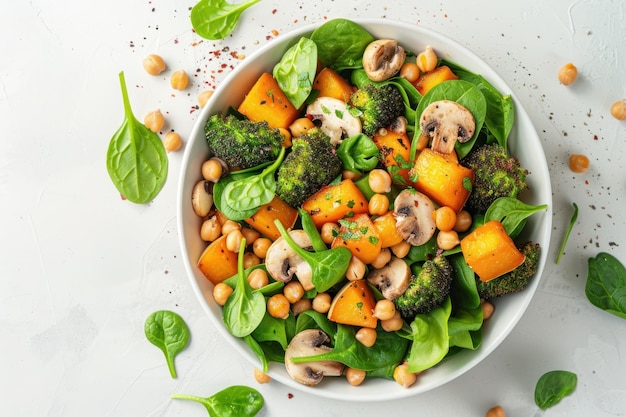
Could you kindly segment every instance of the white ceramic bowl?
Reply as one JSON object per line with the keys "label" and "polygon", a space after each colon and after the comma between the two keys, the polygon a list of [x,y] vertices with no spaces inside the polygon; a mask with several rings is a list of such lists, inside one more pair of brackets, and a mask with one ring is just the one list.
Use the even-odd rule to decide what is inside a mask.
{"label": "white ceramic bowl", "polygon": [[[528,116],[503,80],[480,58],[456,42],[443,35],[415,25],[383,19],[353,19],[377,38],[397,39],[407,50],[420,51],[427,45],[432,45],[439,55],[457,63],[474,72],[482,75],[504,94],[511,94],[515,103],[516,119],[509,141],[511,151],[530,172],[529,181],[531,192],[523,197],[526,202],[532,204],[549,204],[548,210],[532,216],[526,228],[526,235],[542,245],[542,254],[537,275],[523,292],[498,298],[496,314],[483,326],[483,344],[475,351],[464,351],[448,359],[421,375],[418,383],[406,390],[394,381],[373,378],[357,388],[351,386],[342,378],[327,377],[316,387],[307,387],[292,380],[286,372],[283,364],[271,364],[269,373],[272,378],[294,389],[333,399],[359,401],[381,401],[410,396],[428,391],[458,377],[486,358],[510,333],[524,313],[535,292],[545,265],[550,240],[552,201],[549,173],[541,143]],[[207,159],[208,151],[202,127],[210,115],[223,111],[230,105],[237,107],[262,71],[270,72],[283,53],[302,36],[308,36],[317,25],[309,25],[277,38],[248,57],[229,74],[203,109],[186,146],[180,179],[178,201],[178,222],[183,259],[192,286],[203,308],[215,325],[234,347],[257,367],[261,366],[259,361],[243,341],[232,336],[224,327],[221,317],[221,308],[212,299],[212,285],[197,269],[195,265],[206,244],[199,238],[200,220],[194,213],[191,204],[192,187],[201,177],[201,164]]]}

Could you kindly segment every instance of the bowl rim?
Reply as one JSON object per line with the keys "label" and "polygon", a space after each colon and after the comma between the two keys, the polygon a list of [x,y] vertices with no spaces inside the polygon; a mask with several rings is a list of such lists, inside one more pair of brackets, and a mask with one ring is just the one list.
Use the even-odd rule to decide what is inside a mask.
{"label": "bowl rim", "polygon": [[[531,139],[535,148],[533,152],[538,170],[531,171],[531,175],[538,174],[541,181],[541,201],[531,203],[548,205],[547,211],[535,214],[533,240],[540,242],[542,247],[538,271],[528,287],[521,293],[507,295],[504,301],[507,305],[516,300],[520,307],[509,319],[505,327],[486,343],[484,339],[477,351],[464,350],[454,357],[470,356],[470,358],[438,380],[422,385],[418,383],[406,390],[395,382],[377,378],[373,385],[377,386],[383,383],[397,385],[397,390],[379,392],[356,387],[349,390],[326,389],[328,377],[317,387],[309,387],[298,383],[275,368],[282,364],[270,364],[269,376],[286,386],[317,396],[346,401],[382,401],[405,398],[435,389],[458,378],[487,358],[513,330],[526,311],[535,293],[543,274],[549,250],[552,216],[552,191],[546,157],[540,140],[530,118],[512,90],[492,67],[471,50],[443,33],[412,23],[386,18],[349,18],[337,17],[357,23],[373,34],[381,30],[435,38],[442,45],[432,44],[435,49],[441,46],[461,54],[473,62],[457,62],[470,70],[476,65],[481,68],[479,73],[501,92],[511,96],[515,109],[515,121],[512,136],[521,128],[525,134],[525,141]],[[230,334],[219,317],[213,312],[207,302],[207,296],[198,282],[198,271],[188,252],[185,218],[190,206],[190,187],[187,169],[194,154],[192,145],[187,143],[181,165],[178,187],[177,210],[177,222],[179,242],[186,273],[194,292],[204,311],[217,329],[239,353],[256,367],[261,367],[260,361],[244,343]],[[189,137],[190,142],[203,135],[203,127],[210,114],[217,110],[212,105],[218,95],[242,73],[255,63],[257,59],[270,51],[289,46],[298,38],[309,34],[316,28],[331,19],[295,28],[255,51],[225,77],[200,113]],[[518,141],[508,141],[514,149],[519,146]],[[401,44],[406,44],[405,40],[398,39]],[[435,367],[446,366],[443,362]],[[199,171],[196,179],[201,179]],[[414,43],[423,43],[418,39]],[[350,386],[343,380],[344,385]]]}

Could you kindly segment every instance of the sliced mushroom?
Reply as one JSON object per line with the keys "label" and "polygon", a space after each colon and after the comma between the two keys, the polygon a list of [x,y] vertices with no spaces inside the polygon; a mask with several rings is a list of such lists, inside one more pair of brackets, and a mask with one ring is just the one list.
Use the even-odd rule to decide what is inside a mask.
{"label": "sliced mushroom", "polygon": [[363,55],[363,66],[366,73],[369,78],[374,81],[383,81],[390,78],[399,72],[406,58],[406,53],[403,47],[399,45],[396,40],[386,39],[381,39],[371,42],[366,48]]}
{"label": "sliced mushroom", "polygon": [[362,127],[360,119],[351,114],[344,101],[331,97],[318,97],[314,102],[309,105],[306,112],[309,117],[314,121],[320,121],[320,129],[330,137],[330,142],[334,145],[338,145],[344,137],[351,137],[361,133]]}
{"label": "sliced mushroom", "polygon": [[293,363],[292,358],[307,356],[318,355],[333,350],[327,344],[330,340],[327,334],[320,330],[316,329],[309,329],[296,334],[289,344],[285,352],[285,363],[287,372],[295,381],[308,386],[312,386],[318,384],[322,380],[324,376],[341,376],[344,365],[338,362],[328,360],[299,363]]}
{"label": "sliced mushroom", "polygon": [[376,287],[387,300],[392,300],[398,297],[404,293],[408,287],[411,275],[411,270],[407,263],[403,260],[394,256],[386,265],[379,269],[374,269],[370,271],[367,277],[368,282]]}
{"label": "sliced mushroom", "polygon": [[[312,272],[311,268],[307,262],[295,252],[284,238],[280,237],[269,246],[266,255],[265,262],[268,273],[277,281],[288,282],[295,276],[307,292],[315,287],[312,282]],[[289,230],[289,235],[297,245],[308,250],[312,245],[309,237],[304,230]]]}
{"label": "sliced mushroom", "polygon": [[467,108],[456,102],[448,100],[441,100],[432,103],[425,108],[420,118],[420,126],[422,133],[432,138],[432,149],[437,152],[445,154],[449,154],[453,152],[455,144],[457,140],[462,143],[469,141],[473,136],[475,131],[475,120],[472,113]]}
{"label": "sliced mushroom", "polygon": [[394,215],[396,219],[396,228],[399,234],[409,243],[414,246],[418,246],[424,244],[434,235],[436,228],[435,222],[433,216],[435,209],[431,200],[424,194],[411,189],[405,189],[399,193],[394,202]]}

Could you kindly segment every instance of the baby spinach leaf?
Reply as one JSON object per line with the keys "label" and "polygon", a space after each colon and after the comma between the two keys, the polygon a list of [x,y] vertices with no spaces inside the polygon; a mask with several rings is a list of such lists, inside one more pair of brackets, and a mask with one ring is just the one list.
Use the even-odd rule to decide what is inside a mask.
{"label": "baby spinach leaf", "polygon": [[119,77],[122,93],[124,108],[124,121],[120,127],[113,136],[108,146],[106,163],[109,176],[117,189],[124,198],[134,203],[141,204],[151,201],[160,191],[164,185],[167,178],[168,168],[168,158],[163,144],[158,135],[147,128],[135,118],[131,108],[123,72],[120,72]]}
{"label": "baby spinach leaf", "polygon": [[527,204],[515,198],[509,197],[500,197],[492,203],[485,214],[485,222],[493,220],[500,221],[509,235],[512,235],[517,230],[521,223],[533,214],[547,209],[547,204],[535,206]]}
{"label": "baby spinach leaf", "polygon": [[295,108],[300,108],[311,92],[317,67],[317,48],[316,43],[307,38],[302,37],[298,42],[287,50],[282,57],[280,62],[275,65],[273,69],[273,75],[282,91],[283,91]]}
{"label": "baby spinach leaf", "polygon": [[243,337],[251,334],[259,325],[263,319],[266,309],[266,303],[263,294],[257,291],[253,291],[246,278],[243,261],[246,242],[244,238],[241,243],[238,259],[238,277],[237,284],[234,289],[223,308],[223,320],[226,327],[235,337]]}
{"label": "baby spinach leaf", "polygon": [[380,152],[377,146],[369,136],[362,133],[342,140],[336,151],[338,157],[342,160],[344,169],[361,174],[364,171],[370,171],[378,165],[380,156]]}
{"label": "baby spinach leaf", "polygon": [[348,249],[344,247],[338,247],[318,252],[310,252],[297,245],[289,235],[279,220],[273,221],[283,237],[289,245],[304,261],[308,263],[312,270],[312,281],[318,291],[323,292],[328,290],[344,278],[353,253]]}
{"label": "baby spinach leaf", "polygon": [[263,407],[264,403],[264,399],[261,393],[254,389],[246,386],[234,385],[220,391],[209,397],[202,397],[183,394],[173,394],[171,398],[178,399],[196,401],[205,407],[211,417],[251,417],[256,416]]}
{"label": "baby spinach leaf", "polygon": [[557,257],[555,263],[559,264],[561,258],[564,253],[567,242],[569,238],[571,232],[576,222],[578,214],[578,207],[576,203],[573,204],[574,211],[571,218],[567,229],[562,241]]}
{"label": "baby spinach leaf", "polygon": [[328,320],[327,316],[314,310],[307,310],[300,313],[297,318],[295,330],[296,334],[304,330],[313,329],[319,329],[323,331],[333,340],[335,339],[335,335],[337,332],[337,324]]}
{"label": "baby spinach leaf", "polygon": [[321,62],[325,65],[339,71],[346,69],[362,67],[362,57],[367,45],[374,40],[373,36],[358,24],[346,19],[339,18],[330,20],[315,29],[311,35],[310,39],[316,43],[318,50],[318,56]]}
{"label": "baby spinach leaf", "polygon": [[217,40],[222,39],[231,34],[235,28],[243,11],[261,0],[250,0],[236,4],[231,4],[224,0],[200,0],[191,10],[190,18],[194,31],[200,36],[206,39],[213,40]]}
{"label": "baby spinach leaf", "polygon": [[174,360],[175,356],[183,350],[187,345],[190,337],[190,333],[188,328],[181,316],[174,312],[166,310],[162,310],[152,313],[146,320],[144,326],[144,332],[147,339],[154,345],[161,349],[165,356],[172,379],[177,376],[175,371]]}
{"label": "baby spinach leaf", "polygon": [[328,249],[315,225],[311,216],[305,209],[299,208],[298,210],[301,221],[302,227],[305,232],[311,241],[312,247],[316,252],[320,252]]}
{"label": "baby spinach leaf", "polygon": [[588,258],[588,273],[586,282],[585,293],[587,298],[593,305],[620,318],[626,319],[626,269],[620,261],[610,254],[601,252],[594,258]]}
{"label": "baby spinach leaf", "polygon": [[534,397],[536,405],[544,411],[560,402],[562,398],[574,392],[577,384],[577,375],[569,371],[555,370],[546,373],[540,377],[536,385],[535,390]]}

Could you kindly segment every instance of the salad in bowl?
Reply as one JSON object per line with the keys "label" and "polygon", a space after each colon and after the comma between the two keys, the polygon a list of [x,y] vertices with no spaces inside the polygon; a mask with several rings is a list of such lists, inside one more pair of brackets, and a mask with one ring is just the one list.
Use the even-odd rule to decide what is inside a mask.
{"label": "salad in bowl", "polygon": [[447,37],[416,26],[387,20],[332,19],[322,24],[304,27],[265,46],[234,70],[205,105],[185,152],[179,198],[179,226],[185,265],[201,304],[226,338],[261,370],[284,384],[326,397],[348,400],[387,400],[430,390],[459,376],[485,358],[509,334],[528,306],[544,266],[549,242],[551,194],[549,176],[541,144],[527,116],[505,84],[483,61]]}

